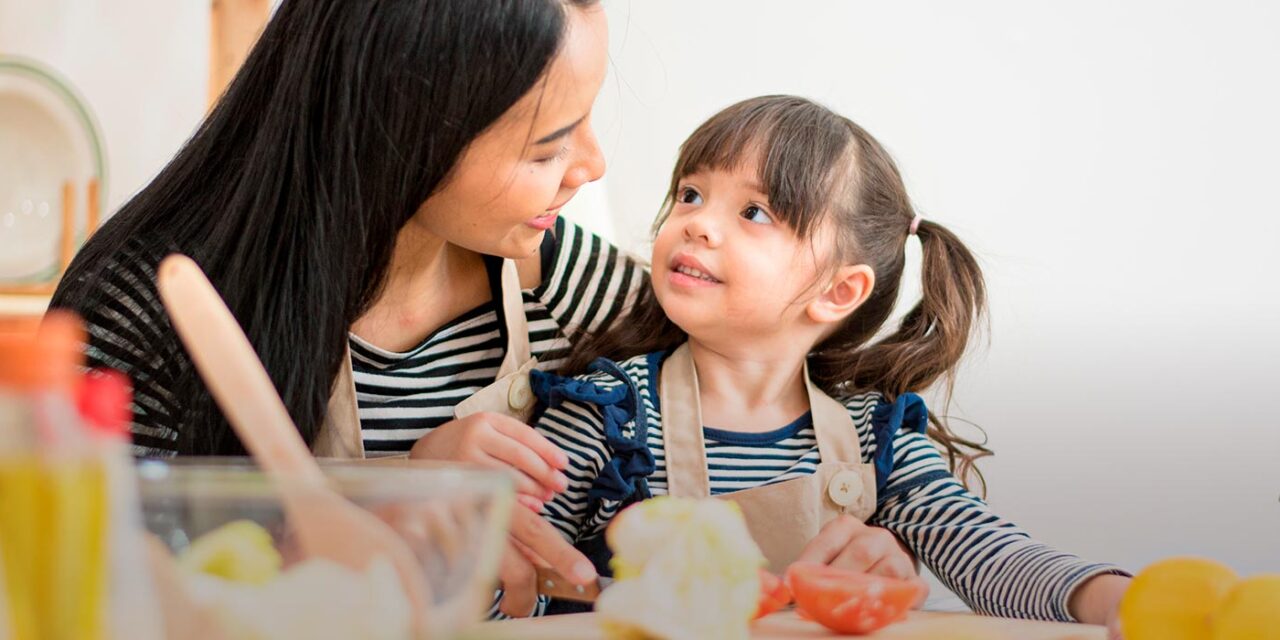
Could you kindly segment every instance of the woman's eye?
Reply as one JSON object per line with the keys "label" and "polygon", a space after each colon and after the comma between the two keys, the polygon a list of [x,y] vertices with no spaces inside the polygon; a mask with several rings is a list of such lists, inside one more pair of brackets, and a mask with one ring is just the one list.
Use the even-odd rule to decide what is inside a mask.
{"label": "woman's eye", "polygon": [[688,187],[683,187],[678,194],[678,199],[679,203],[698,205],[702,204],[702,197],[695,189]]}
{"label": "woman's eye", "polygon": [[762,207],[755,205],[750,205],[741,212],[742,217],[753,223],[762,224],[772,224],[773,220],[766,211]]}
{"label": "woman's eye", "polygon": [[568,150],[567,146],[561,146],[556,152],[556,153],[550,156],[534,159],[535,163],[543,164],[553,162],[561,159],[566,155]]}

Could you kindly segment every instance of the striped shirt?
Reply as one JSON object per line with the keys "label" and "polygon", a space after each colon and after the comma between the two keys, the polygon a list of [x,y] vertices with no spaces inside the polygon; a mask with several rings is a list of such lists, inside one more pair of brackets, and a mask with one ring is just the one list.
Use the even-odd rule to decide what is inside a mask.
{"label": "striped shirt", "polygon": [[[447,323],[407,352],[389,352],[351,335],[350,341],[354,382],[365,450],[372,456],[380,452],[407,452],[422,435],[453,418],[453,407],[495,380],[507,346],[500,316],[501,292],[494,290],[491,301]],[[595,331],[617,318],[646,277],[641,265],[607,242],[560,218],[553,232],[545,235],[542,249],[543,277],[540,285],[522,292],[532,351],[543,371],[557,368],[567,354],[571,337],[581,330]]]}
{"label": "striped shirt", "polygon": [[[1000,516],[956,479],[937,449],[922,433],[901,429],[893,431],[893,463],[883,490],[877,494],[877,508],[868,523],[891,531],[953,591],[978,613],[1008,617],[1071,621],[1067,603],[1074,589],[1093,576],[1110,573],[1128,575],[1113,566],[1087,562],[1073,555],[1050,548]],[[606,441],[602,406],[567,399],[542,413],[536,427],[569,455],[569,488],[547,503],[542,514],[575,544],[599,536],[622,504],[612,499],[591,500],[587,494],[615,452]],[[711,494],[719,495],[815,473],[820,458],[811,419],[807,415],[787,426],[769,433],[749,434],[704,428]],[[668,493],[661,417],[657,394],[657,377],[661,364],[661,354],[634,357],[618,365],[626,380],[606,372],[596,372],[575,378],[603,392],[632,384],[645,415],[622,426],[622,435],[635,439],[638,424],[645,425],[644,440],[657,465],[646,481],[653,496]],[[857,430],[864,464],[872,462],[877,446],[873,431],[873,411],[884,401],[879,393],[869,392],[838,399],[848,409]]]}
{"label": "striped shirt", "polygon": [[[88,366],[117,369],[130,377],[134,393],[132,432],[134,454],[140,456],[174,456],[187,408],[174,387],[191,372],[191,362],[172,329],[155,287],[156,266],[168,251],[150,254],[136,241],[79,283],[63,282],[50,306],[75,310],[84,318],[89,337],[86,353]],[[409,352],[400,354],[383,351],[352,336],[350,342],[358,408],[369,452],[407,451],[418,437],[452,417],[453,406],[493,380],[506,346],[492,304],[483,305],[446,324]],[[642,266],[605,241],[560,218],[542,244],[542,284],[523,293],[534,355],[539,357],[541,369],[557,367],[577,331],[602,327],[617,317],[647,276]]]}

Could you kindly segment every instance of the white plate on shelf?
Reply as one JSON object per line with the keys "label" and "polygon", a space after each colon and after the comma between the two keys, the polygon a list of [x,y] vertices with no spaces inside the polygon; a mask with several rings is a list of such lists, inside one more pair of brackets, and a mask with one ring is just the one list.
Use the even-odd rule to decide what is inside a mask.
{"label": "white plate on shelf", "polygon": [[73,231],[77,246],[84,234],[87,217],[87,185],[93,178],[99,182],[99,208],[105,197],[105,171],[102,138],[87,104],[64,79],[43,65],[23,58],[0,56],[0,285],[48,283],[58,276],[60,244],[63,224],[63,184],[70,181],[74,187]]}

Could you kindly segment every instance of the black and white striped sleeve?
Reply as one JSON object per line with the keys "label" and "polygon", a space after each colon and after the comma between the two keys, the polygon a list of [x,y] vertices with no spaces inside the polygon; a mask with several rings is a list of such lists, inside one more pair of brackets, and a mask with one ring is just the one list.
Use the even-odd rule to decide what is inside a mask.
{"label": "black and white striped sleeve", "polygon": [[600,237],[562,219],[557,228],[558,233],[556,254],[549,278],[540,296],[548,311],[572,342],[580,331],[594,332],[608,326],[624,312],[648,276],[640,261]]}
{"label": "black and white striped sleeve", "polygon": [[599,408],[586,403],[568,401],[544,413],[536,425],[539,432],[567,454],[569,463],[564,472],[568,479],[568,487],[545,504],[541,514],[547,520],[570,542],[575,542],[592,533],[589,492],[610,456],[603,428],[603,417]]}
{"label": "black and white striped sleeve", "polygon": [[1114,566],[1088,562],[1035,540],[1018,526],[994,513],[984,501],[967,490],[949,471],[945,460],[924,434],[903,430],[895,438],[893,467],[876,513],[870,524],[882,526],[896,534],[941,580],[976,612],[993,616],[1075,622],[1068,610],[1068,601],[1074,590],[1092,577],[1103,574],[1127,574]]}
{"label": "black and white striped sleeve", "polygon": [[133,387],[133,416],[131,428],[135,456],[168,456],[176,453],[176,442],[184,404],[175,395],[173,386],[178,370],[188,362],[169,323],[155,287],[155,262],[127,253],[112,260],[99,272],[76,283],[63,283],[50,306],[74,311],[84,319],[89,341],[85,347],[86,363],[91,368],[109,368],[127,374]]}

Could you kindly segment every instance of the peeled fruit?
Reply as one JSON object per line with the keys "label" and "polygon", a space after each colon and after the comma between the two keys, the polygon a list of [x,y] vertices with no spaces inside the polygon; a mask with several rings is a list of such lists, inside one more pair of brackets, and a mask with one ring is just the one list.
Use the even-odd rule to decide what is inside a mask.
{"label": "peeled fruit", "polygon": [[1229,592],[1213,619],[1211,640],[1280,640],[1280,574],[1258,575],[1238,582]]}
{"label": "peeled fruit", "polygon": [[226,524],[197,538],[178,558],[179,566],[191,572],[214,576],[231,582],[256,585],[266,584],[280,573],[282,560],[268,531],[252,521],[238,520]]}
{"label": "peeled fruit", "polygon": [[749,635],[749,621],[757,610],[761,592],[759,568],[765,560],[752,538],[738,506],[731,502],[713,499],[695,500],[661,496],[635,504],[620,512],[606,531],[606,540],[614,554],[611,563],[616,582],[602,593],[595,607],[609,638],[651,637],[681,640],[746,639]]}
{"label": "peeled fruit", "polygon": [[1123,636],[1128,640],[1206,640],[1210,638],[1211,618],[1238,580],[1237,573],[1222,564],[1206,559],[1190,557],[1176,557],[1154,563],[1139,573],[1125,592],[1119,607],[1119,615]]}

